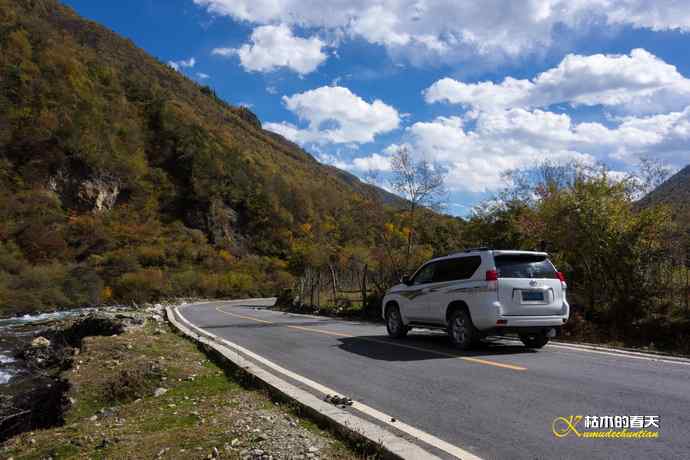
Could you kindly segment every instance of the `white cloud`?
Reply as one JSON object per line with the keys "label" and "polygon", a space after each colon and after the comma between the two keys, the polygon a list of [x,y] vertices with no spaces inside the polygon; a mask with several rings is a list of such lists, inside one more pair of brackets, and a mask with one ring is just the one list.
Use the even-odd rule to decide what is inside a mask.
{"label": "white cloud", "polygon": [[458,191],[477,192],[494,191],[502,186],[501,173],[507,170],[525,166],[544,159],[559,161],[573,159],[591,163],[597,160],[617,161],[630,164],[635,163],[640,156],[650,156],[679,164],[687,163],[690,153],[690,106],[682,111],[643,117],[626,117],[616,127],[609,128],[599,123],[573,123],[568,115],[539,110],[529,110],[518,108],[501,111],[479,112],[473,129],[466,129],[463,119],[459,117],[439,117],[432,121],[414,123],[407,131],[413,151],[418,155],[441,162],[449,168],[448,186]]}
{"label": "white cloud", "polygon": [[401,50],[407,50],[409,58],[424,54],[446,59],[462,59],[475,55],[513,57],[527,53],[539,52],[552,44],[555,32],[579,31],[595,25],[618,25],[655,30],[669,30],[690,31],[690,3],[676,0],[536,0],[529,1],[497,0],[478,1],[474,0],[246,0],[193,0],[196,4],[206,8],[209,12],[256,24],[271,24],[282,23],[312,28],[320,28],[339,35],[362,38],[369,42],[382,45],[397,54]]}
{"label": "white cloud", "polygon": [[574,105],[600,105],[617,108],[632,113],[650,113],[681,109],[690,103],[690,81],[678,72],[676,68],[643,49],[633,49],[629,55],[567,55],[558,66],[541,73],[531,80],[508,78],[498,84],[488,81],[473,83],[465,83],[448,78],[441,79],[424,91],[425,100],[430,103],[443,101],[463,105],[482,111],[517,107],[547,107],[554,104],[567,103]]}
{"label": "white cloud", "polygon": [[331,165],[337,168],[345,170],[352,169],[352,165],[342,160],[339,155],[335,155],[324,153],[320,153],[317,157],[320,162],[322,163]]}
{"label": "white cloud", "polygon": [[210,75],[207,74],[202,72],[199,72],[195,75],[201,80],[205,80],[210,78]]}
{"label": "white cloud", "polygon": [[193,68],[196,64],[196,59],[193,57],[190,58],[186,60],[172,61],[168,61],[168,65],[178,72],[182,69],[185,68]]}
{"label": "white cloud", "polygon": [[[416,152],[448,164],[450,185],[459,190],[474,192],[497,190],[501,185],[501,173],[506,170],[526,166],[544,158],[556,161],[572,159],[589,162],[597,160],[611,164],[630,165],[643,156],[658,158],[677,165],[687,164],[690,154],[690,82],[676,68],[644,50],[635,48],[629,55],[567,55],[558,66],[544,72],[529,80],[520,80],[509,77],[497,84],[492,82],[464,83],[448,78],[440,79],[423,93],[428,103],[443,101],[461,105],[468,109],[462,116],[436,118],[432,121],[414,123],[407,131]],[[550,106],[564,103],[572,105],[602,106],[620,116],[609,118],[607,124],[595,122],[574,123],[569,115],[545,110]]]}
{"label": "white cloud", "polygon": [[337,86],[326,86],[282,98],[286,108],[296,114],[299,118],[307,123],[307,127],[303,129],[289,123],[266,123],[265,128],[278,133],[289,139],[302,145],[310,143],[364,143],[373,141],[376,135],[392,131],[399,126],[400,117],[396,109],[377,99],[370,103],[351,92],[348,88]]}
{"label": "white cloud", "polygon": [[313,72],[318,66],[326,60],[327,56],[322,50],[325,44],[318,37],[304,38],[295,36],[286,24],[266,25],[255,28],[250,37],[251,43],[244,44],[239,49],[225,48],[217,48],[213,50],[212,54],[223,56],[237,55],[242,66],[248,71],[269,72],[281,67],[290,69],[302,75]]}
{"label": "white cloud", "polygon": [[212,54],[215,55],[225,57],[229,57],[233,56],[237,54],[237,50],[233,48],[227,48],[219,47],[221,48],[216,48],[212,50]]}
{"label": "white cloud", "polygon": [[391,166],[390,157],[382,155],[374,152],[372,155],[365,157],[354,158],[352,162],[352,167],[348,169],[353,169],[364,172],[373,171],[391,171]]}

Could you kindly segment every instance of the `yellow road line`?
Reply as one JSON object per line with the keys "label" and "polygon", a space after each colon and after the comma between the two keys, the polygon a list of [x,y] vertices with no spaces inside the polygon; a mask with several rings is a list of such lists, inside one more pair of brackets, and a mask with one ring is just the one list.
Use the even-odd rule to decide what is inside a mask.
{"label": "yellow road line", "polygon": [[485,364],[497,367],[503,368],[520,371],[525,371],[528,369],[521,366],[497,362],[483,359],[470,357],[462,357],[463,360],[476,363]]}
{"label": "yellow road line", "polygon": [[[356,338],[360,340],[389,345],[410,349],[418,351],[436,354],[442,356],[460,359],[469,362],[481,364],[518,371],[526,371],[527,368],[516,365],[502,363],[484,359],[471,357],[461,356],[454,354],[406,344],[368,338],[363,338],[347,334],[307,327],[284,324],[287,328],[346,338]],[[221,307],[217,307],[216,310],[227,315],[243,319],[269,324],[280,324],[274,322],[261,319],[255,317],[240,315],[222,310]]]}
{"label": "yellow road line", "polygon": [[288,328],[301,330],[310,332],[314,332],[322,334],[330,335],[340,337],[344,337],[348,338],[355,337],[351,335],[335,332],[300,326],[287,325]]}
{"label": "yellow road line", "polygon": [[270,324],[274,324],[274,322],[268,321],[253,317],[240,315],[231,313],[225,311],[220,309],[220,307],[215,308],[221,312],[231,316],[237,317],[243,319],[251,320],[264,323]]}

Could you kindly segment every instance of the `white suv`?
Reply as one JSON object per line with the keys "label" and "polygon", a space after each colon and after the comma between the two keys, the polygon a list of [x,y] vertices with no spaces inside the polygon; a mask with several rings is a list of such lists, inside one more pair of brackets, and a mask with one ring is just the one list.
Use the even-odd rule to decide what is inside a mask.
{"label": "white suv", "polygon": [[403,277],[403,283],[395,286],[388,290],[383,300],[382,312],[390,337],[404,337],[412,327],[446,329],[452,342],[459,349],[468,349],[482,338],[490,334],[517,333],[526,347],[540,348],[556,335],[569,316],[569,305],[566,299],[566,284],[563,274],[556,269],[545,252],[494,250],[480,248],[469,250],[430,260],[421,266],[412,277]]}

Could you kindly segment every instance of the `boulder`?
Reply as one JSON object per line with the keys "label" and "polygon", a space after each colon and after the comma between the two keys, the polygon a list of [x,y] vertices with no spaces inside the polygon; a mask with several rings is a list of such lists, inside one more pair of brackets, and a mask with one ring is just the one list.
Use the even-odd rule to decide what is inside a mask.
{"label": "boulder", "polygon": [[37,349],[45,349],[50,347],[51,343],[47,338],[40,336],[35,338],[34,338],[31,343],[31,347]]}

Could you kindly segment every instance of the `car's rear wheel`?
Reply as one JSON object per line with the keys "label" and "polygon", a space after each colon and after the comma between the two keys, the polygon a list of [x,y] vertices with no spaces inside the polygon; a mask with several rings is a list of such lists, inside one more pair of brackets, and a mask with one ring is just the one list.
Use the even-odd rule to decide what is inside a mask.
{"label": "car's rear wheel", "polygon": [[409,329],[408,327],[404,325],[398,306],[390,306],[386,312],[386,323],[387,331],[390,336],[394,338],[401,338],[406,336]]}
{"label": "car's rear wheel", "polygon": [[474,326],[468,313],[464,310],[457,310],[451,313],[448,324],[448,332],[450,340],[454,347],[463,350],[469,350],[479,339],[479,334]]}
{"label": "car's rear wheel", "polygon": [[549,341],[549,337],[544,333],[535,333],[531,334],[520,334],[519,337],[520,339],[527,348],[539,349],[545,346]]}

